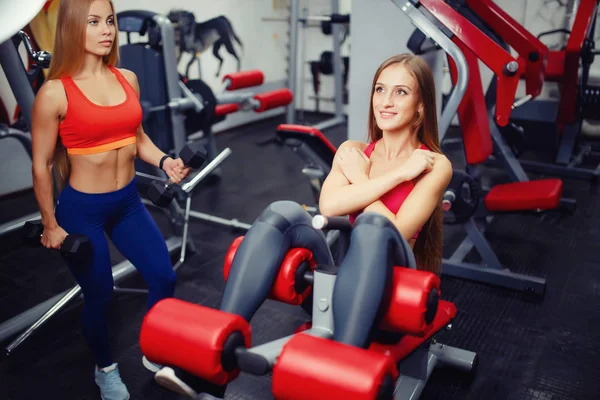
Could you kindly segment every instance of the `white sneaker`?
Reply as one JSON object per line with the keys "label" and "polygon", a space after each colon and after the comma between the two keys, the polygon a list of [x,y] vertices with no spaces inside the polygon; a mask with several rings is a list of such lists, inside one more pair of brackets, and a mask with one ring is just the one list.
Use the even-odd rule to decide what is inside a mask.
{"label": "white sneaker", "polygon": [[145,368],[154,373],[158,372],[162,367],[163,369],[163,365],[158,364],[151,362],[144,356],[143,356],[142,360],[142,364],[143,364]]}
{"label": "white sneaker", "polygon": [[169,367],[164,367],[155,374],[155,381],[160,385],[176,393],[188,396],[194,399],[200,399],[200,395],[196,392],[187,384],[177,377],[173,369]]}

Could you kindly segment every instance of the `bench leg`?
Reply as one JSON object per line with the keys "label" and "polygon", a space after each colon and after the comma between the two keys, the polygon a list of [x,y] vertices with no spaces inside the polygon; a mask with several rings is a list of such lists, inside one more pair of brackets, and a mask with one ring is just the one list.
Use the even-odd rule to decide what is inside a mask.
{"label": "bench leg", "polygon": [[[442,273],[447,276],[456,277],[516,290],[527,292],[532,292],[539,295],[544,295],[545,292],[546,280],[542,278],[515,273],[501,264],[486,238],[476,225],[473,219],[464,224],[468,236],[461,244],[450,258],[443,260]],[[482,259],[482,264],[476,264],[464,262],[464,259],[474,246]]]}
{"label": "bench leg", "polygon": [[396,387],[394,393],[394,400],[415,400],[419,398],[427,382],[433,371],[437,366],[446,365],[456,368],[464,372],[471,373],[476,369],[477,363],[477,354],[473,352],[438,343],[434,339],[431,343],[427,342],[401,361],[399,365],[400,376],[396,382]]}

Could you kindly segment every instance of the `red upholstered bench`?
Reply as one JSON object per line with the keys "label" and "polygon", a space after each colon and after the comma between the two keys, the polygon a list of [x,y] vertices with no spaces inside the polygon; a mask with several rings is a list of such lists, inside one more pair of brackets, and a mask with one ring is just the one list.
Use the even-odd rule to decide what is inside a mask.
{"label": "red upholstered bench", "polygon": [[563,189],[563,182],[559,179],[544,179],[523,182],[519,182],[496,185],[489,191],[485,198],[485,205],[488,210],[497,212],[512,211],[543,210],[556,209],[559,204]]}
{"label": "red upholstered bench", "polygon": [[291,139],[299,140],[307,145],[326,163],[331,166],[337,149],[318,129],[308,126],[293,124],[282,124],[277,127],[276,135],[284,141]]}

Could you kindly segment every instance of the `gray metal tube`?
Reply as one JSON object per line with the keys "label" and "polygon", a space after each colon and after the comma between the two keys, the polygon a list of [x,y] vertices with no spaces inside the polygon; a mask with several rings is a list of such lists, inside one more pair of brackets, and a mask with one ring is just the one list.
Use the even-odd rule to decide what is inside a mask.
{"label": "gray metal tube", "polygon": [[182,185],[182,190],[187,193],[190,193],[200,181],[210,174],[215,168],[229,156],[232,152],[230,148],[226,148],[205,167],[189,182]]}
{"label": "gray metal tube", "polygon": [[[178,79],[179,75],[177,67],[177,60],[174,30],[172,25],[168,18],[161,15],[156,15],[152,18],[160,26],[161,30],[163,49],[165,72],[169,102],[184,97]],[[172,122],[174,150],[177,155],[187,142],[184,120],[183,115],[179,110],[171,109],[170,112]]]}
{"label": "gray metal tube", "polygon": [[[342,67],[341,44],[340,34],[342,29],[341,25],[337,23],[333,23],[332,26],[333,48],[333,64],[334,86],[335,114],[336,118],[344,118],[344,112],[343,97],[344,92],[343,87],[343,72]],[[339,14],[339,0],[331,0],[332,7],[331,14]]]}
{"label": "gray metal tube", "polygon": [[[28,336],[41,326],[48,319],[43,317],[60,302],[63,308],[80,286],[76,286],[68,291],[63,292],[12,318],[0,324],[0,341],[7,339],[13,335],[22,331],[35,324],[37,327],[29,332]],[[113,279],[115,285],[136,271],[135,267],[128,261],[126,260],[113,267]],[[170,253],[171,253],[182,246],[181,237],[174,236],[166,240],[167,247]],[[58,312],[61,307],[57,307],[51,314]],[[18,346],[12,346],[10,348],[12,352]],[[18,343],[21,344],[23,340]]]}
{"label": "gray metal tube", "polygon": [[[291,0],[290,13],[290,21],[289,44],[288,67],[288,88],[292,93],[296,93],[297,65],[298,38],[299,8],[299,0]],[[295,95],[291,102],[287,107],[286,122],[288,124],[295,124],[296,102]]]}
{"label": "gray metal tube", "polygon": [[31,128],[32,109],[34,100],[34,94],[26,74],[24,66],[18,51],[10,39],[0,44],[0,63],[8,81],[17,102],[25,118],[25,122],[28,130],[32,129]]}
{"label": "gray metal tube", "polygon": [[476,362],[477,355],[473,352],[439,343],[437,343],[430,346],[430,353],[434,354],[439,361],[439,362],[453,367],[465,372],[470,372],[473,368]]}

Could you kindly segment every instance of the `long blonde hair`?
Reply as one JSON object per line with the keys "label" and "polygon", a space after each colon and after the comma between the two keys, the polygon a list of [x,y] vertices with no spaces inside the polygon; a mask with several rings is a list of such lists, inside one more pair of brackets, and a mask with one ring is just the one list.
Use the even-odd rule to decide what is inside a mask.
{"label": "long blonde hair", "polygon": [[[58,12],[52,57],[47,79],[49,80],[72,76],[77,73],[83,64],[85,53],[85,45],[88,13],[90,7],[94,0],[60,0]],[[70,166],[65,148],[62,143],[59,135],[54,154],[54,167],[57,172],[56,176],[59,191],[63,189],[70,175]],[[115,66],[119,56],[118,33],[114,38],[113,46],[110,53],[102,58],[106,65]],[[108,0],[114,15],[114,6],[112,0]],[[115,15],[114,22],[115,29],[119,32]]]}
{"label": "long blonde hair", "polygon": [[[429,148],[431,152],[442,153],[439,145],[435,90],[435,84],[433,74],[427,62],[422,58],[409,53],[394,56],[384,61],[376,71],[373,81],[369,106],[369,113],[368,132],[370,141],[374,142],[382,138],[383,133],[376,123],[372,102],[376,83],[382,71],[389,66],[396,64],[402,64],[409,70],[416,79],[418,84],[418,90],[423,107],[423,113],[416,112],[413,121],[412,125],[419,141]],[[413,250],[417,264],[419,269],[430,271],[439,275],[441,271],[443,236],[441,198],[436,208],[421,230],[415,243]]]}

